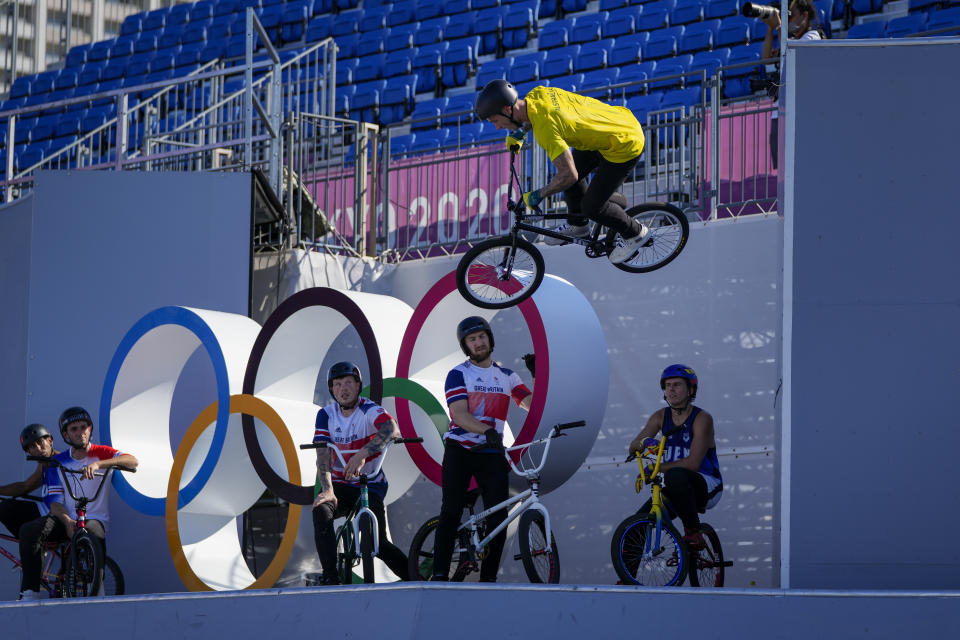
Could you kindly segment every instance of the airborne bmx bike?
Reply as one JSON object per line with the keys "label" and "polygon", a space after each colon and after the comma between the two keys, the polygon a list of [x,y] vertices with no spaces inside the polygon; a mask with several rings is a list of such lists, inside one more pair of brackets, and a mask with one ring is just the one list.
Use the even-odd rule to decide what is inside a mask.
{"label": "airborne bmx bike", "polygon": [[[607,257],[614,248],[618,233],[595,223],[592,233],[586,237],[574,237],[544,226],[533,224],[541,221],[567,219],[567,214],[545,214],[536,209],[529,214],[522,197],[513,202],[514,184],[521,195],[522,189],[513,154],[511,161],[511,176],[507,208],[514,216],[513,226],[507,235],[482,241],[466,252],[458,264],[456,275],[458,290],[467,301],[481,308],[502,309],[518,304],[533,294],[541,284],[545,271],[543,256],[535,245],[521,237],[522,232],[537,233],[569,243],[583,246],[589,258]],[[676,258],[685,247],[689,234],[689,223],[681,209],[666,203],[644,203],[625,210],[627,215],[648,228],[646,240],[630,258],[613,266],[630,273],[645,273],[661,268]],[[626,200],[619,193],[610,199],[626,209]]]}
{"label": "airborne bmx bike", "polygon": [[[512,470],[529,482],[529,488],[507,500],[491,506],[478,513],[473,509],[480,490],[474,490],[468,494],[468,508],[471,514],[459,525],[448,577],[450,581],[464,581],[470,573],[479,572],[479,563],[486,555],[488,544],[516,519],[520,518],[518,528],[519,553],[513,560],[521,560],[528,579],[533,583],[558,583],[560,570],[557,546],[552,534],[548,511],[540,500],[540,477],[548,456],[552,439],[563,435],[562,430],[585,425],[583,421],[555,425],[549,436],[521,445],[504,448],[504,454]],[[429,580],[433,574],[435,536],[440,516],[435,516],[422,525],[413,538],[408,556],[410,580]],[[493,530],[487,531],[486,516],[501,510],[508,510],[508,516]],[[532,445],[544,444],[539,464],[524,459]],[[523,452],[516,463],[509,453],[513,451]]]}

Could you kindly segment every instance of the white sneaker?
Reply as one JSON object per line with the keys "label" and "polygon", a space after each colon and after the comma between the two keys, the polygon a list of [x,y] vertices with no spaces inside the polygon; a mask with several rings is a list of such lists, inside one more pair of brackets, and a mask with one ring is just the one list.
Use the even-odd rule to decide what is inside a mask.
{"label": "white sneaker", "polygon": [[35,601],[39,599],[39,592],[32,590],[25,590],[21,592],[18,601]]}
{"label": "white sneaker", "polygon": [[644,243],[649,230],[646,226],[641,224],[641,230],[639,234],[632,238],[625,238],[618,236],[614,248],[609,255],[609,259],[612,263],[617,264],[623,263],[629,259],[636,253],[640,246]]}
{"label": "white sneaker", "polygon": [[[582,238],[587,237],[590,233],[591,227],[590,223],[582,225],[573,225],[568,223],[564,223],[557,227],[555,231],[577,238]],[[559,245],[568,244],[568,241],[548,236],[544,236],[544,240],[545,244],[554,246]]]}

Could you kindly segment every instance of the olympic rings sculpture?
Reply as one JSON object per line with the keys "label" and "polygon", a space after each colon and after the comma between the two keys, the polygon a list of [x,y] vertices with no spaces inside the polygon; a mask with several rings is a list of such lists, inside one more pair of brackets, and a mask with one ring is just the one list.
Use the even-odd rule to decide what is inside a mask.
{"label": "olympic rings sculpture", "polygon": [[[423,435],[425,444],[392,451],[385,465],[390,483],[387,504],[407,491],[420,473],[440,484],[441,435],[447,424],[443,387],[446,372],[463,359],[451,329],[465,315],[497,315],[471,307],[459,297],[452,271],[436,282],[415,308],[389,296],[321,288],[303,290],[281,303],[262,326],[238,314],[167,306],[146,314],[123,336],[108,369],[100,404],[100,424],[105,441],[115,447],[136,452],[142,463],[135,478],[116,473],[113,480],[117,493],[140,513],[165,517],[168,543],[177,573],[189,590],[269,587],[280,576],[293,551],[302,505],[312,504],[315,453],[299,451],[294,443],[311,441],[317,406],[313,397],[324,359],[344,331],[353,330],[365,354],[369,386],[364,393],[376,402],[395,397],[395,414],[403,436]],[[573,474],[588,453],[602,421],[609,374],[605,342],[593,309],[576,288],[559,278],[547,277],[537,294],[518,306],[539,364],[532,405],[514,441],[528,442],[557,421],[586,419],[589,427],[557,442],[542,481],[544,492],[559,486]],[[281,545],[265,573],[256,579],[247,569],[236,535],[235,518],[251,507],[266,488],[290,504]],[[175,445],[171,415],[183,413],[182,406],[202,408]],[[191,384],[190,376],[214,378],[215,392],[202,384]],[[565,345],[550,352],[549,344]]]}

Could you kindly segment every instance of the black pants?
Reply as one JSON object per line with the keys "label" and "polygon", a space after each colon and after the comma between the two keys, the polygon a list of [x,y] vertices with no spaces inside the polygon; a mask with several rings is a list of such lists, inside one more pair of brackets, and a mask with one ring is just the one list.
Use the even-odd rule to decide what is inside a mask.
{"label": "black pants", "polygon": [[0,523],[3,524],[13,537],[19,537],[22,525],[41,516],[37,503],[32,501],[9,499],[4,499],[0,501]]}
{"label": "black pants", "polygon": [[[699,511],[705,508],[708,501],[708,495],[706,482],[700,474],[683,468],[674,467],[664,473],[665,486],[662,491],[663,495],[669,500],[671,506],[676,514],[681,520],[686,529],[695,529],[699,527]],[[649,499],[638,512],[646,512],[650,510],[651,502]]]}
{"label": "black pants", "polygon": [[[336,575],[336,538],[333,523],[336,518],[346,516],[359,499],[361,492],[361,488],[334,482],[333,486],[338,505],[335,511],[330,503],[324,503],[312,509],[316,547],[324,575]],[[369,507],[376,516],[378,523],[379,551],[377,555],[403,581],[409,580],[407,558],[400,549],[387,539],[386,528],[386,515],[382,498],[372,491],[368,491]]]}
{"label": "black pants", "polygon": [[[66,529],[61,520],[51,515],[47,515],[27,523],[21,527],[20,546],[20,554],[22,565],[22,574],[21,591],[28,590],[39,591],[42,568],[42,561],[45,544],[51,542],[63,542],[68,540]],[[99,544],[103,557],[106,558],[105,531],[102,523],[97,520],[86,520],[86,527],[95,544]]]}
{"label": "black pants", "polygon": [[[508,499],[508,484],[509,467],[502,453],[473,452],[455,443],[447,443],[442,466],[442,506],[435,538],[434,561],[434,575],[448,576],[450,562],[456,539],[456,533],[465,504],[466,495],[471,479],[475,477],[480,488],[485,509]],[[482,563],[480,574],[481,580],[492,581],[496,578],[506,537],[506,530],[493,539],[488,548],[489,553]],[[490,515],[487,519],[487,531],[493,531],[505,518],[508,512],[504,509]]]}
{"label": "black pants", "polygon": [[[563,193],[568,209],[568,220],[570,224],[582,225],[587,223],[587,219],[593,220],[618,232],[624,237],[634,237],[641,232],[640,225],[631,219],[619,204],[609,202],[609,198],[620,188],[625,180],[632,172],[638,161],[638,157],[624,163],[613,163],[605,159],[598,151],[584,151],[573,149],[572,153],[579,180]],[[595,174],[588,184],[587,178],[595,169]]]}

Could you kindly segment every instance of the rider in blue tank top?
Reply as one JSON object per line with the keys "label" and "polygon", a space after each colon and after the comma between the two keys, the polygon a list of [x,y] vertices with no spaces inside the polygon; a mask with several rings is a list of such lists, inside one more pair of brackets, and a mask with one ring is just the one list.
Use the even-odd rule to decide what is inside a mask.
{"label": "rider in blue tank top", "polygon": [[[692,404],[698,389],[698,379],[692,368],[680,363],[666,367],[661,376],[660,385],[669,407],[654,412],[641,432],[629,445],[629,453],[639,452],[648,447],[656,436],[668,434],[661,466],[665,483],[663,493],[684,524],[684,538],[689,545],[700,546],[704,544],[699,528],[699,514],[714,506],[721,498],[723,486],[716,450],[713,420],[709,413]],[[649,502],[639,510],[649,510]]]}

